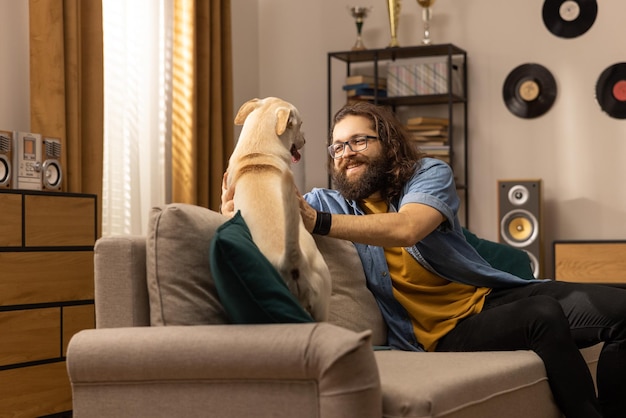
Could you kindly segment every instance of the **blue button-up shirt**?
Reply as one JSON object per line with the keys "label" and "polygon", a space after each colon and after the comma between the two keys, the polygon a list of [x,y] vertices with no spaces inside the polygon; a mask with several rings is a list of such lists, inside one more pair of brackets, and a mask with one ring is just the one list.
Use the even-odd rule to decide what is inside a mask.
{"label": "blue button-up shirt", "polygon": [[[493,268],[487,263],[465,239],[457,214],[460,202],[456,189],[451,168],[439,160],[431,158],[423,158],[412,178],[405,184],[400,195],[396,201],[390,203],[390,211],[396,211],[406,203],[418,203],[430,206],[441,212],[446,220],[433,232],[413,246],[405,248],[424,268],[448,280],[480,287],[499,288],[523,285],[533,282]],[[391,278],[382,247],[355,243],[364,269],[369,289],[374,295],[388,327],[388,343],[391,347],[403,350],[424,351],[415,336],[411,320],[406,311],[393,295]],[[340,214],[365,215],[356,201],[348,201],[336,190],[315,188],[304,196],[307,202],[317,210]]]}

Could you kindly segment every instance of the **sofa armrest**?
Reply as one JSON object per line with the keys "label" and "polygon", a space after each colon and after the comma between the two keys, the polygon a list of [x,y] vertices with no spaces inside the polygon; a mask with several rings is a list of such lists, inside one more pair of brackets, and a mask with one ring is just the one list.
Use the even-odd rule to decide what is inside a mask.
{"label": "sofa armrest", "polygon": [[140,236],[110,236],[100,238],[96,243],[94,249],[94,264],[96,327],[100,328],[146,326],[150,325],[150,315],[146,275],[146,237]]}
{"label": "sofa armrest", "polygon": [[78,418],[131,416],[135,417],[214,416],[222,418],[254,416],[259,417],[293,417],[354,418],[382,417],[382,398],[378,372],[370,341],[371,332],[356,333],[327,323],[306,324],[234,325],[211,325],[98,329],[81,331],[72,338],[67,351],[67,365],[73,392],[73,415]]}

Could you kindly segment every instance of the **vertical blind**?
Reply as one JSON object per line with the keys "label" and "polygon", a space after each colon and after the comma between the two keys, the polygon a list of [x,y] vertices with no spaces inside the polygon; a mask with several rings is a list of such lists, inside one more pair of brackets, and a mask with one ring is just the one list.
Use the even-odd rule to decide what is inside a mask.
{"label": "vertical blind", "polygon": [[102,235],[146,234],[150,207],[168,202],[170,198],[170,187],[168,183],[171,115],[172,89],[172,38],[173,0],[103,0],[104,84],[104,157],[102,211]]}

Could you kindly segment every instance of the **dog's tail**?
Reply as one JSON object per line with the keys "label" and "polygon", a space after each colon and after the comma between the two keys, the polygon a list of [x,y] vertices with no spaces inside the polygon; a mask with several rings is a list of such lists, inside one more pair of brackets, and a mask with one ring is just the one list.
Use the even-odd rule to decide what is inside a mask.
{"label": "dog's tail", "polygon": [[301,272],[299,270],[300,260],[302,253],[300,246],[300,228],[301,218],[298,199],[295,190],[293,173],[287,169],[282,177],[282,186],[285,220],[285,247],[284,258],[281,264],[285,270],[283,273],[289,275],[293,280],[297,280],[300,276]]}

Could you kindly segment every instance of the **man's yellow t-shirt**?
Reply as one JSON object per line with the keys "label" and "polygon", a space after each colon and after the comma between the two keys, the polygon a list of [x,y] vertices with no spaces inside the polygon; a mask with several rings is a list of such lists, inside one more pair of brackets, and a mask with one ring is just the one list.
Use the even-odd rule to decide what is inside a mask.
{"label": "man's yellow t-shirt", "polygon": [[[390,247],[384,249],[392,283],[394,296],[410,315],[414,331],[417,339],[427,351],[434,351],[438,341],[457,325],[459,321],[481,311],[486,297],[490,289],[477,287],[450,281],[435,274],[426,269],[402,247]],[[366,213],[386,213],[388,209],[388,203],[382,200],[364,200],[362,204]]]}

